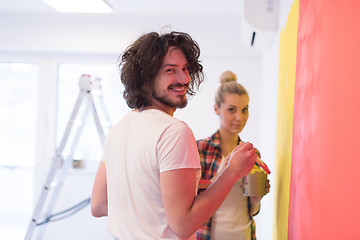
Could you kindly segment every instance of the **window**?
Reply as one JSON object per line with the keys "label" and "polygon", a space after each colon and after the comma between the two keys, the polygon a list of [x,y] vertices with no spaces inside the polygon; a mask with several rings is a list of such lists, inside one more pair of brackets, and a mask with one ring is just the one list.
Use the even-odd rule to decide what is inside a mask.
{"label": "window", "polygon": [[38,66],[35,64],[19,63],[0,63],[0,114],[1,118],[0,131],[0,146],[0,165],[21,166],[34,166],[35,162],[36,125],[37,110]]}
{"label": "window", "polygon": [[[38,60],[39,64],[17,63],[0,63],[0,154],[0,189],[5,197],[0,199],[0,239],[6,239],[13,238],[20,239],[24,237],[36,204],[49,167],[54,156],[54,148],[58,148],[80,91],[79,84],[79,79],[82,74],[89,74],[93,80],[98,76],[101,80],[102,92],[111,123],[115,124],[122,116],[130,110],[122,97],[123,87],[121,83],[118,70],[116,64],[66,63],[59,63],[58,59],[45,60],[41,58]],[[85,171],[70,171],[62,189],[56,206],[60,210],[68,208],[74,202],[82,200],[88,196],[102,152],[101,142],[91,112],[86,120],[73,157],[85,160]],[[90,220],[80,214],[76,216],[83,222],[90,225]],[[59,232],[70,223],[66,221],[59,221],[64,227],[59,227]],[[56,236],[56,230],[47,232]],[[56,131],[56,143],[52,142]],[[56,79],[57,77],[57,94],[55,89]],[[106,122],[100,122],[106,125],[102,128],[107,129]],[[57,97],[57,106],[54,102]],[[81,116],[80,110],[77,117]],[[41,152],[36,154],[36,149]],[[99,112],[100,117],[104,116]]]}
{"label": "window", "polygon": [[29,222],[33,207],[34,174],[33,167],[35,164],[35,155],[36,133],[38,74],[38,65],[25,63],[0,63],[0,133],[0,188],[2,197],[0,199],[0,239],[6,239],[13,238],[20,239],[24,237],[25,228]]}

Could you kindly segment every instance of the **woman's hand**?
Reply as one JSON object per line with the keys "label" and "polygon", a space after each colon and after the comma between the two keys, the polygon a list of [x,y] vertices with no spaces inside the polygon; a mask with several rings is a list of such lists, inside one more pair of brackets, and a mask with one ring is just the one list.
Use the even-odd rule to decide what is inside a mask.
{"label": "woman's hand", "polygon": [[271,181],[267,180],[266,189],[265,187],[266,192],[265,196],[268,192],[269,193],[271,185],[270,186],[270,182]]}

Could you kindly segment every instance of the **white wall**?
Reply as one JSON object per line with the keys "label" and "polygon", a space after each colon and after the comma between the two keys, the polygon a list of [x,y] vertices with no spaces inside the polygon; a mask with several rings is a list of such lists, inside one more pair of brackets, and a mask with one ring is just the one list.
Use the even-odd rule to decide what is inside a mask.
{"label": "white wall", "polygon": [[[39,125],[49,127],[45,129],[39,129],[39,135],[37,156],[41,166],[48,166],[54,146],[55,119],[54,114],[56,85],[56,63],[62,59],[70,59],[77,56],[82,56],[92,61],[111,62],[124,48],[141,34],[148,31],[159,31],[163,26],[168,25],[174,30],[189,32],[200,45],[206,80],[201,87],[200,92],[190,100],[187,108],[177,111],[175,116],[187,122],[194,132],[196,138],[203,138],[213,133],[219,126],[218,119],[213,110],[214,94],[219,84],[218,79],[221,73],[226,70],[233,70],[237,75],[239,80],[249,92],[250,100],[250,117],[241,137],[251,142],[260,149],[263,159],[273,172],[269,179],[272,179],[276,171],[274,166],[276,123],[277,75],[278,66],[277,61],[278,47],[277,43],[263,55],[257,51],[243,46],[240,29],[240,16],[216,17],[200,17],[189,16],[185,19],[178,17],[171,18],[138,16],[134,17],[126,16],[120,19],[116,16],[92,16],[1,13],[0,30],[3,34],[0,40],[0,61],[8,61],[24,59],[42,62],[40,81],[43,95],[39,96]],[[109,235],[106,231],[106,219],[95,219],[91,217],[88,208],[69,219],[49,225],[44,239],[107,239]],[[75,203],[88,196],[96,169],[92,166],[85,170],[71,171],[59,198],[58,210],[67,207],[69,203]],[[272,234],[272,193],[264,197],[261,212],[256,218],[258,240],[264,240],[270,239]],[[41,177],[38,177],[38,190],[42,184]],[[282,14],[289,10],[281,8]],[[51,92],[46,94],[46,88]]]}
{"label": "white wall", "polygon": [[[279,28],[273,43],[270,48],[263,52],[262,57],[262,67],[261,80],[259,84],[259,90],[261,97],[261,108],[260,106],[261,117],[258,123],[258,129],[261,133],[259,140],[259,147],[262,152],[262,159],[265,161],[272,172],[269,176],[270,183],[275,183],[274,182],[277,172],[275,168],[276,159],[275,158],[277,125],[277,107],[278,85],[279,58],[280,36],[281,32],[285,27],[289,11],[294,1],[292,0],[282,0],[279,9]],[[258,239],[272,239],[272,232],[274,224],[276,224],[273,210],[276,203],[274,203],[274,194],[277,187],[273,184],[272,185],[270,193],[263,198],[261,214],[255,217],[255,220],[257,224],[257,235]]]}

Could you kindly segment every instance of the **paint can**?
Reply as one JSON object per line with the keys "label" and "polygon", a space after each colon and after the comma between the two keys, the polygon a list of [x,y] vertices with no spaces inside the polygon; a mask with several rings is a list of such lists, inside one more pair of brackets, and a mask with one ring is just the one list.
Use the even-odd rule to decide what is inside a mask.
{"label": "paint can", "polygon": [[242,178],[242,184],[241,186],[243,190],[243,195],[248,196],[263,196],[267,194],[266,188],[267,186],[267,174],[261,169],[256,166],[252,170],[248,175]]}

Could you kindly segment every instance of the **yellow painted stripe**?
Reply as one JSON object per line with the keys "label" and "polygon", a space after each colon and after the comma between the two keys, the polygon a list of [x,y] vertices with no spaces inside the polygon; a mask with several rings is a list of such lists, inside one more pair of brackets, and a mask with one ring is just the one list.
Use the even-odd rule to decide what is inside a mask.
{"label": "yellow painted stripe", "polygon": [[274,195],[274,221],[273,240],[286,240],[288,235],[288,222],[289,200],[291,164],[293,129],[294,92],[295,86],[296,64],[297,37],[299,4],[299,0],[295,0],[292,6],[284,29],[281,30],[280,41],[279,64],[278,100],[277,108],[277,127],[276,150],[276,170],[274,191],[276,191]]}

